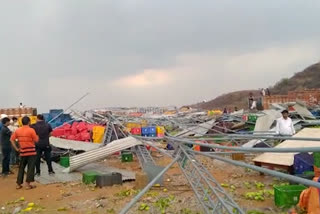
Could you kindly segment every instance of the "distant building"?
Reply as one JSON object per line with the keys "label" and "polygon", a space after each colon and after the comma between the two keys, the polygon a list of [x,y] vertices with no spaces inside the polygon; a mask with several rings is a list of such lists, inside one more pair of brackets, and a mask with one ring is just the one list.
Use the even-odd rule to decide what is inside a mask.
{"label": "distant building", "polygon": [[263,103],[264,109],[269,109],[271,104],[274,103],[284,103],[300,101],[304,102],[307,106],[309,106],[320,105],[320,89],[304,89],[306,90],[290,91],[289,90],[288,95],[275,95],[263,97]]}

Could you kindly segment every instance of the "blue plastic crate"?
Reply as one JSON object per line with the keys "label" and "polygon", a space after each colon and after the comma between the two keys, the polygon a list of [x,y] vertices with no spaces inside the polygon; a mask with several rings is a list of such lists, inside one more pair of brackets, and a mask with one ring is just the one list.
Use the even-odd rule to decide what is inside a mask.
{"label": "blue plastic crate", "polygon": [[45,121],[48,122],[52,119],[51,115],[48,113],[44,113],[42,114],[43,116]]}
{"label": "blue plastic crate", "polygon": [[150,137],[156,137],[157,135],[153,133],[151,133],[147,136]]}
{"label": "blue plastic crate", "polygon": [[141,135],[144,136],[146,135],[147,137],[149,133],[149,128],[147,127],[142,127],[141,130]]}
{"label": "blue plastic crate", "polygon": [[63,114],[63,110],[61,109],[51,109],[49,112],[52,118],[53,118],[61,114],[62,112]]}
{"label": "blue plastic crate", "polygon": [[71,117],[70,114],[62,114],[61,117],[63,121],[69,121],[73,119]]}
{"label": "blue plastic crate", "polygon": [[295,174],[302,174],[306,171],[313,171],[314,160],[313,156],[307,153],[299,153],[294,156],[294,163],[293,167],[294,167]]}
{"label": "blue plastic crate", "polygon": [[50,109],[49,112],[51,114],[59,114],[63,112],[63,109]]}
{"label": "blue plastic crate", "polygon": [[148,127],[149,131],[149,134],[156,134],[156,127]]}

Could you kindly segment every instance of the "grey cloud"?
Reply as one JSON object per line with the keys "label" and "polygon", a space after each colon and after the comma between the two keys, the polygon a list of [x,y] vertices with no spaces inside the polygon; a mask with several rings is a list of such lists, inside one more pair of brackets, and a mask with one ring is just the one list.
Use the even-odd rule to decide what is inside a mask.
{"label": "grey cloud", "polygon": [[[196,101],[203,97],[213,97],[228,90],[248,87],[248,77],[241,82],[229,79],[235,74],[225,68],[225,64],[209,64],[207,68],[198,69],[188,63],[184,66],[192,68],[190,80],[182,75],[183,81],[178,81],[169,88],[176,91],[168,96],[168,88],[155,87],[146,92],[142,89],[131,90],[110,88],[111,81],[128,75],[137,74],[146,69],[161,69],[166,70],[181,66],[178,57],[185,54],[217,56],[231,56],[257,52],[268,47],[281,47],[307,41],[319,43],[320,29],[318,27],[320,2],[315,0],[305,1],[258,1],[248,0],[239,2],[234,0],[220,1],[205,0],[201,1],[138,0],[108,1],[30,1],[17,3],[13,1],[3,2],[0,8],[1,17],[0,22],[0,73],[8,79],[16,81],[18,89],[12,90],[12,82],[4,83],[0,96],[3,106],[13,105],[21,100],[38,105],[42,110],[60,104],[64,104],[88,90],[95,92],[89,100],[87,106],[120,105],[180,104]],[[291,64],[280,74],[270,72],[268,85],[279,77],[295,72],[314,61],[314,57],[310,56],[309,60],[303,59]],[[226,76],[222,81],[230,82],[230,86],[217,82],[206,80],[218,76]],[[254,87],[265,82],[259,79],[257,70]],[[201,75],[209,78],[194,78]],[[245,71],[244,67],[238,70]],[[196,59],[189,58],[191,62]]]}

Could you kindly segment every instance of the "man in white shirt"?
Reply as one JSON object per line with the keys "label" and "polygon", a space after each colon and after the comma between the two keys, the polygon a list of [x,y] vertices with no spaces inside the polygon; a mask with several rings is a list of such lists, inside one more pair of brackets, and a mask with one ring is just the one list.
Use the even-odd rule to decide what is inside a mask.
{"label": "man in white shirt", "polygon": [[283,110],[285,111],[282,111],[282,117],[277,120],[276,131],[277,134],[280,135],[292,136],[293,135],[296,133],[291,118],[289,118],[289,112],[287,110]]}

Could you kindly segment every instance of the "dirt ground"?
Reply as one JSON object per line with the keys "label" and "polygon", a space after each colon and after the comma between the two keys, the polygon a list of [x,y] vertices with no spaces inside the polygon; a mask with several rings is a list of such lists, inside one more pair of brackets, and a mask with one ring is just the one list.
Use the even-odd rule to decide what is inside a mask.
{"label": "dirt ground", "polygon": [[[65,183],[60,183],[48,185],[42,185],[36,182],[37,188],[32,190],[16,190],[15,187],[16,174],[0,178],[1,191],[0,198],[0,213],[12,213],[20,209],[28,212],[28,203],[32,208],[29,213],[70,213],[74,214],[83,213],[118,213],[137,193],[135,186],[135,182],[129,182],[125,183],[121,186],[117,186],[102,188],[97,188],[92,185],[85,185],[79,182]],[[265,196],[263,201],[250,200],[245,197],[246,193],[273,189],[272,185],[280,181],[275,181],[272,177],[262,176],[255,172],[236,167],[217,161],[213,161],[206,158],[201,158],[201,161],[212,174],[216,180],[225,186],[226,190],[229,194],[245,211],[254,210],[258,210],[265,214],[270,213],[282,213],[274,206],[274,199],[272,195]],[[203,213],[198,201],[184,176],[182,174],[178,165],[174,165],[168,172],[164,179],[165,182],[163,187],[154,187],[131,209],[130,213],[179,213],[184,214]],[[110,166],[131,170],[137,172],[142,172],[137,160],[130,163],[121,163],[119,156],[113,156],[102,162]],[[172,160],[154,152],[154,158],[159,165],[165,166]],[[264,187],[257,188],[257,182],[263,183]]]}

